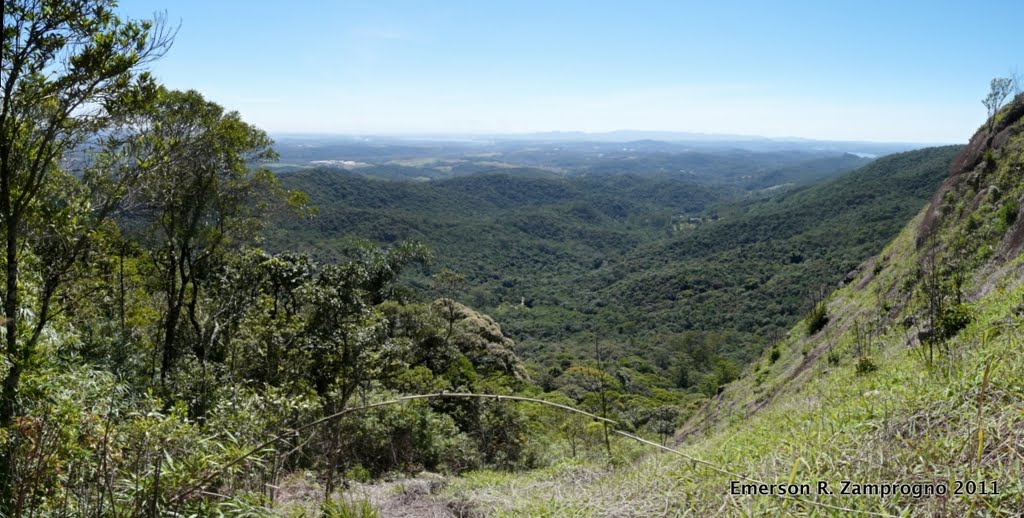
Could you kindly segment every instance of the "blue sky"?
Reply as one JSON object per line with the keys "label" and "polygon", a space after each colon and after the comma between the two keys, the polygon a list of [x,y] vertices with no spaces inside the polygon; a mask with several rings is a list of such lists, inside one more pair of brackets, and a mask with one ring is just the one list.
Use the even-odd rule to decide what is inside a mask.
{"label": "blue sky", "polygon": [[173,49],[151,69],[167,86],[195,89],[272,133],[417,134],[565,131],[657,130],[876,141],[963,142],[986,117],[981,102],[991,78],[1024,71],[1024,2],[803,1],[497,1],[121,0],[120,12],[133,18],[165,10],[171,23],[182,23]]}

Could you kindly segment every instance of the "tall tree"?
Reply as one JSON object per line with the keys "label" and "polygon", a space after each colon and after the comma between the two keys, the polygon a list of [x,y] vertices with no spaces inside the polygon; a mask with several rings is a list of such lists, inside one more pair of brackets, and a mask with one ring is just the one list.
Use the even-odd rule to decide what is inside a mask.
{"label": "tall tree", "polygon": [[227,250],[249,242],[256,236],[270,202],[284,195],[269,170],[249,167],[255,163],[276,158],[271,139],[261,130],[243,121],[237,112],[229,112],[194,91],[183,92],[160,89],[156,100],[139,127],[145,136],[145,143],[136,161],[143,170],[142,180],[130,195],[131,203],[127,219],[145,223],[139,238],[147,248],[153,265],[160,274],[160,288],[165,300],[160,341],[161,349],[160,382],[164,384],[176,361],[185,350],[181,334],[187,331],[192,351],[201,365],[205,364],[212,340],[209,320],[202,312],[201,300],[204,284]]}
{"label": "tall tree", "polygon": [[989,93],[982,101],[988,112],[990,130],[995,127],[995,122],[994,117],[998,114],[1006,99],[1012,93],[1014,86],[1014,80],[1011,78],[995,78],[991,80]]}
{"label": "tall tree", "polygon": [[[155,21],[124,21],[113,14],[114,0],[13,0],[3,2],[3,44],[0,59],[0,88],[3,93],[0,123],[0,231],[5,246],[0,271],[4,277],[0,291],[3,307],[3,357],[7,366],[0,392],[0,427],[9,427],[17,413],[18,386],[25,367],[30,364],[41,333],[52,316],[51,303],[75,257],[85,248],[88,233],[79,228],[63,246],[49,250],[61,252],[60,261],[45,268],[40,285],[32,297],[25,297],[25,281],[21,278],[24,255],[35,239],[46,240],[54,235],[53,223],[41,220],[62,203],[50,195],[62,187],[55,184],[69,180],[61,170],[70,152],[146,102],[155,87],[151,77],[143,71],[146,64],[161,56],[171,44],[173,35],[165,30],[161,18]],[[0,485],[6,493],[9,456],[0,452]],[[0,501],[10,501],[6,494],[0,494]],[[102,217],[92,219],[94,226]]]}

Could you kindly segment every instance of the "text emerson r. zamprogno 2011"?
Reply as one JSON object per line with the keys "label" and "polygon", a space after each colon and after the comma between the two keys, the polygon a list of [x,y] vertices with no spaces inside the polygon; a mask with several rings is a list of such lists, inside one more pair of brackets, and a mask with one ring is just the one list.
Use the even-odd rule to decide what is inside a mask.
{"label": "text emerson r. zamprogno 2011", "polygon": [[896,483],[859,483],[843,479],[837,484],[833,484],[828,481],[817,481],[813,483],[798,483],[772,484],[732,480],[729,484],[729,494],[734,495],[763,495],[786,496],[832,495],[867,496],[886,496],[897,495],[917,498],[955,494],[984,494],[989,495],[998,494],[998,484],[993,481],[976,482],[972,481]]}

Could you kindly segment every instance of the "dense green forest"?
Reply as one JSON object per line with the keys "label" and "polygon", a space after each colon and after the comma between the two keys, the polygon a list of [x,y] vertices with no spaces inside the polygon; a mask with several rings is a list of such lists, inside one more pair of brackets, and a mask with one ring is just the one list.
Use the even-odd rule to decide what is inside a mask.
{"label": "dense green forest", "polygon": [[[270,234],[269,247],[281,250],[303,250],[326,261],[342,258],[355,239],[370,239],[381,245],[415,239],[434,251],[433,270],[450,269],[465,277],[460,299],[495,316],[534,366],[535,378],[552,387],[568,358],[592,357],[591,333],[611,338],[607,353],[613,358],[637,357],[648,368],[681,388],[692,388],[703,375],[686,373],[686,369],[709,370],[719,356],[738,366],[757,356],[770,341],[804,314],[817,291],[834,285],[894,236],[936,189],[959,147],[948,146],[886,156],[860,169],[813,185],[763,193],[695,183],[690,179],[662,175],[549,178],[516,171],[474,175],[432,182],[389,182],[334,170],[314,170],[282,175],[282,185],[309,193],[318,215],[311,220],[284,216]],[[427,293],[432,289],[428,278],[410,276],[410,284]]]}
{"label": "dense green forest", "polygon": [[[162,88],[143,68],[170,48],[173,33],[162,21],[123,21],[112,13],[113,1],[15,2],[5,5],[0,209],[3,219],[3,386],[0,399],[0,515],[63,515],[268,514],[281,481],[309,479],[319,502],[344,483],[421,470],[455,473],[481,468],[520,469],[544,465],[560,457],[610,455],[608,429],[581,417],[562,419],[551,404],[580,405],[592,412],[627,416],[632,430],[655,437],[670,435],[688,405],[702,396],[675,389],[640,364],[606,359],[567,362],[556,387],[541,388],[530,376],[496,321],[456,301],[462,278],[448,269],[429,273],[430,291],[402,283],[402,272],[420,268],[437,254],[415,242],[355,243],[331,259],[297,250],[268,253],[258,248],[268,222],[288,214],[307,222],[312,209],[304,192],[282,184],[262,165],[277,158],[267,134],[196,92]],[[525,173],[490,193],[493,203],[509,207],[537,193]],[[478,197],[492,179],[472,177],[451,185]],[[451,393],[504,395],[545,401],[518,405],[491,397],[452,399]],[[443,394],[394,406],[379,406],[404,394]],[[552,185],[547,197],[565,198],[565,186]],[[341,513],[328,498],[323,514]],[[700,196],[687,196],[683,206],[702,203]],[[367,200],[391,199],[366,192]]]}
{"label": "dense green forest", "polygon": [[[708,515],[722,489],[648,453],[667,446],[689,437],[711,437],[702,447],[720,464],[768,458],[747,471],[766,478],[798,469],[838,475],[842,465],[880,476],[864,458],[824,458],[787,443],[775,461],[771,431],[786,429],[791,395],[815,403],[840,386],[842,415],[809,416],[799,439],[830,453],[830,436],[854,442],[879,429],[885,442],[921,448],[894,472],[948,476],[936,468],[974,461],[978,474],[1004,480],[1019,467],[1010,440],[1020,420],[1004,410],[1020,403],[1020,362],[1006,362],[1005,344],[1019,345],[1020,253],[1024,237],[1019,210],[1024,96],[1001,109],[1012,83],[993,83],[992,118],[968,147],[925,148],[870,160],[832,151],[701,151],[656,142],[614,143],[611,156],[582,142],[558,164],[557,146],[507,145],[500,166],[466,159],[465,145],[452,151],[462,170],[424,158],[423,146],[361,150],[381,159],[363,168],[268,166],[280,158],[268,134],[199,92],[162,87],[145,69],[169,50],[177,34],[164,20],[122,20],[113,0],[15,0],[4,4],[0,126],[0,303],[0,516],[380,516],[382,500],[452,516],[597,514],[636,515],[657,508]],[[961,448],[916,432],[952,401],[961,420],[949,419],[949,437],[978,439]],[[877,419],[900,409],[873,405],[879,386],[909,399],[900,403],[921,413],[896,429]],[[599,487],[608,479],[653,488],[658,494],[623,494]],[[1020,491],[986,501],[993,514],[1020,508]],[[754,514],[785,511],[744,500],[729,508]],[[520,481],[535,485],[536,499],[506,490]],[[832,372],[845,376],[839,385],[805,379]],[[738,433],[754,434],[732,449],[722,446]],[[754,426],[737,431],[733,424],[764,415]],[[970,450],[960,457],[929,460],[953,450]],[[929,211],[908,225],[930,198]],[[658,473],[660,483],[636,475]]]}

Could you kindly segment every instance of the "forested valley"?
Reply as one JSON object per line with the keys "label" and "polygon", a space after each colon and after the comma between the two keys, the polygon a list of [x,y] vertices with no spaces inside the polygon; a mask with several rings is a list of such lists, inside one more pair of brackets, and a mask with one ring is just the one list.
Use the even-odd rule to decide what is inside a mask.
{"label": "forested valley", "polygon": [[[783,184],[770,192],[754,187],[736,189],[666,174],[545,177],[501,170],[430,182],[396,182],[345,171],[318,169],[281,174],[281,183],[310,195],[318,214],[311,220],[285,215],[269,233],[268,247],[280,250],[303,250],[319,260],[336,261],[366,239],[381,247],[409,241],[424,244],[435,256],[427,272],[449,271],[459,278],[457,299],[496,318],[527,360],[533,379],[550,390],[575,360],[595,361],[594,338],[605,340],[604,358],[623,362],[623,376],[654,375],[665,386],[713,394],[808,311],[819,294],[828,291],[892,238],[938,186],[959,146],[950,146],[889,155],[855,170],[806,185]],[[423,270],[404,278],[419,294],[441,296]]]}

